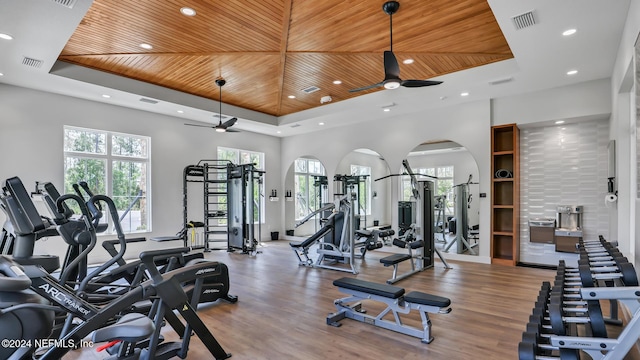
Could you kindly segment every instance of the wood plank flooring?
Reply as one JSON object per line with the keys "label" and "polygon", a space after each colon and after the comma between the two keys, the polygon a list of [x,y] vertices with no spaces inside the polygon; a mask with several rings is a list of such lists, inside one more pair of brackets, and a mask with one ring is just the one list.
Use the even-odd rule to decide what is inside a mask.
{"label": "wood plank flooring", "polygon": [[[391,276],[392,270],[379,263],[379,258],[389,255],[379,251],[367,252],[365,260],[355,260],[360,272],[356,275],[331,270],[300,267],[287,241],[266,242],[256,257],[217,250],[206,255],[209,259],[224,262],[230,269],[231,293],[240,297],[236,304],[223,303],[201,306],[198,313],[225,349],[233,355],[232,359],[303,359],[308,360],[323,359],[517,359],[517,347],[543,280],[552,281],[556,271],[541,269],[480,264],[450,261],[453,269],[446,270],[440,261],[432,268],[395,284],[410,290],[416,290],[450,298],[452,310],[450,314],[431,314],[433,342],[425,345],[417,338],[347,319],[343,320],[340,328],[326,325],[325,319],[328,313],[335,311],[333,300],[346,296],[331,284],[333,280],[346,276],[382,283]],[[195,336],[191,343],[188,359],[207,359],[211,357]],[[100,359],[104,357],[91,348],[66,355],[64,359]],[[375,305],[364,305],[375,311]],[[419,325],[419,316],[416,312],[415,320]]]}

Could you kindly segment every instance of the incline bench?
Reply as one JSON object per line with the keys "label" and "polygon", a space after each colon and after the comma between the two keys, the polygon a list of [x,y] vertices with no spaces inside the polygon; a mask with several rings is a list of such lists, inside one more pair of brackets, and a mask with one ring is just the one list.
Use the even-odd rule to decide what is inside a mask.
{"label": "incline bench", "polygon": [[[342,319],[348,318],[412,336],[420,338],[423,343],[429,343],[434,339],[431,335],[431,322],[427,313],[435,313],[446,314],[452,311],[449,307],[451,303],[450,299],[416,291],[412,291],[405,294],[405,289],[392,285],[380,284],[353,278],[344,277],[334,281],[333,284],[338,287],[340,291],[352,295],[334,301],[337,312],[327,315],[326,324],[338,327]],[[360,300],[372,300],[384,303],[388,306],[376,316],[367,315],[361,305]],[[422,330],[402,323],[401,314],[409,314],[411,310],[416,310],[420,313],[422,322]],[[393,321],[382,319],[391,312],[393,316]],[[351,305],[347,303],[357,302]]]}

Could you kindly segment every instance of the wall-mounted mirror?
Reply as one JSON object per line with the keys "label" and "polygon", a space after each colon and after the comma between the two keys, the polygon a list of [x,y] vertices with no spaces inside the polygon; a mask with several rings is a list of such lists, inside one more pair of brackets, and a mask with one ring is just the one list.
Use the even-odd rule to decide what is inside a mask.
{"label": "wall-mounted mirror", "polygon": [[356,229],[370,229],[391,226],[391,186],[389,181],[376,182],[375,179],[389,175],[390,171],[387,162],[375,151],[368,149],[356,149],[348,154],[340,161],[335,173],[337,178],[331,180],[340,180],[334,182],[333,194],[344,193],[347,187],[349,192],[356,192],[358,205],[355,210],[357,220]]}
{"label": "wall-mounted mirror", "polygon": [[[448,140],[435,140],[425,142],[417,146],[407,155],[407,159],[414,173],[428,175],[423,177],[418,176],[418,180],[430,180],[434,182],[434,232],[436,248],[443,254],[450,253],[478,255],[479,233],[479,188],[478,183],[479,173],[477,163],[469,151],[459,144]],[[399,192],[398,201],[411,201],[411,182],[409,176],[402,176],[399,182]],[[399,172],[407,172],[404,166]]]}

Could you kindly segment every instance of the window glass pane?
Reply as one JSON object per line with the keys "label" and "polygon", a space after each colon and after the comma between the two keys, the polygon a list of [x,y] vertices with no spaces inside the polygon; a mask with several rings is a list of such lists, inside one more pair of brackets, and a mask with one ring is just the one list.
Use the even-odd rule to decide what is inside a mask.
{"label": "window glass pane", "polygon": [[112,198],[118,210],[122,227],[125,232],[137,232],[147,230],[146,211],[146,203],[145,188],[146,168],[143,163],[122,161],[113,161],[112,166],[112,185],[113,189],[112,194]]}
{"label": "window glass pane", "polygon": [[221,160],[227,160],[237,164],[239,163],[239,154],[238,150],[226,148],[219,147],[218,150],[218,159]]}
{"label": "window glass pane", "polygon": [[106,154],[106,134],[104,133],[93,131],[69,128],[65,128],[64,151],[81,152],[99,154]]}
{"label": "window glass pane", "polygon": [[308,208],[308,198],[307,200],[308,192],[308,179],[307,175],[295,175],[295,183],[294,187],[295,191],[295,209],[296,219],[302,218],[309,213]]}
{"label": "window glass pane", "polygon": [[65,159],[65,180],[64,193],[75,193],[72,185],[83,181],[87,182],[89,188],[92,190],[94,194],[106,194],[106,161],[103,159],[94,159],[88,158],[67,156]]}
{"label": "window glass pane", "polygon": [[439,167],[438,170],[438,177],[453,177],[453,168],[452,166],[448,166],[446,167]]}
{"label": "window glass pane", "polygon": [[118,156],[128,156],[133,157],[146,158],[148,153],[147,145],[148,141],[143,138],[127,136],[117,135],[112,136],[112,147],[111,154]]}
{"label": "window glass pane", "polygon": [[306,173],[307,171],[307,159],[297,159],[295,162],[295,172],[302,172]]}
{"label": "window glass pane", "polygon": [[251,163],[251,158],[250,153],[246,152],[240,152],[240,164],[247,164]]}
{"label": "window glass pane", "polygon": [[249,162],[255,164],[255,167],[258,169],[263,169],[262,158],[261,153],[250,153],[250,157]]}
{"label": "window glass pane", "polygon": [[431,176],[436,176],[435,168],[429,168],[425,169],[420,169],[423,171],[420,173],[425,174]]}

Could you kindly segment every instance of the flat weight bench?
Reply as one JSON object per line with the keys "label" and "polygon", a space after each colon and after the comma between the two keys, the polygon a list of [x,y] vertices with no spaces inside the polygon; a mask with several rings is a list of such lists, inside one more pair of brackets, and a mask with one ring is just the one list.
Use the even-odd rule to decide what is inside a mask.
{"label": "flat weight bench", "polygon": [[[333,284],[338,287],[340,291],[352,295],[334,301],[337,311],[327,316],[326,321],[328,325],[339,327],[341,319],[348,318],[412,336],[420,338],[423,343],[429,343],[434,340],[431,334],[431,322],[427,313],[447,314],[451,312],[450,299],[416,291],[412,291],[405,294],[405,289],[396,286],[385,284],[380,284],[353,278],[344,277],[334,281]],[[371,300],[384,303],[388,306],[376,316],[368,315],[362,307],[361,300]],[[400,314],[409,314],[412,310],[416,310],[420,313],[422,322],[422,329],[407,325],[403,323]],[[382,319],[390,313],[393,315],[393,321]]]}

